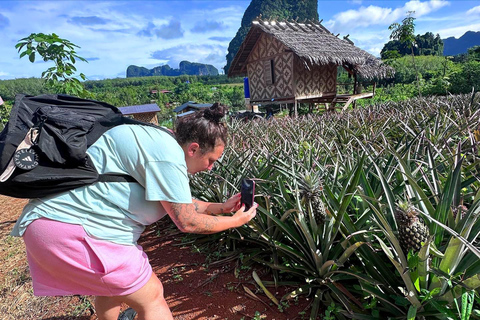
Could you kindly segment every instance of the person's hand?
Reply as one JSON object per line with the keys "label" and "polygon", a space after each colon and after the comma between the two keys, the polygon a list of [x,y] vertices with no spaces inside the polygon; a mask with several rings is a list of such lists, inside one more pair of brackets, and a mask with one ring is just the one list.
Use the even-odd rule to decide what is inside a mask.
{"label": "person's hand", "polygon": [[244,211],[246,206],[242,205],[241,208],[232,216],[237,219],[239,219],[238,220],[240,224],[239,226],[243,225],[247,223],[256,216],[256,209],[258,205],[259,204],[255,203],[254,204],[248,211]]}
{"label": "person's hand", "polygon": [[234,195],[222,204],[222,213],[228,213],[239,210],[241,206],[241,195],[242,194],[238,193]]}

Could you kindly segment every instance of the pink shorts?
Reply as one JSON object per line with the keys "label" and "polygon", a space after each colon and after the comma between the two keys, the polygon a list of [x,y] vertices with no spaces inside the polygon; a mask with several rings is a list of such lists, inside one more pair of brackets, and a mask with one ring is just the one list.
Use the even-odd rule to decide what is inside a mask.
{"label": "pink shorts", "polygon": [[41,296],[71,295],[75,294],[99,296],[120,296],[130,294],[138,290],[146,284],[152,275],[152,270],[148,258],[140,246],[127,246],[92,238],[86,234],[82,226],[42,218],[34,221],[27,228],[23,237],[26,245],[28,261],[33,282],[34,295]]}

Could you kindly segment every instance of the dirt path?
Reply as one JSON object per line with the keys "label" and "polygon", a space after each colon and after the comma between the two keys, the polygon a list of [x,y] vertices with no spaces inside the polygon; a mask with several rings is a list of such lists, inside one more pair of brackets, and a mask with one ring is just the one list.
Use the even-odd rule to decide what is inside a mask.
{"label": "dirt path", "polygon": [[[269,299],[264,293],[258,290],[251,277],[252,269],[241,270],[236,264],[235,260],[220,263],[207,260],[207,254],[194,252],[191,246],[184,246],[181,242],[182,234],[165,218],[162,222],[147,229],[140,241],[148,255],[154,270],[164,284],[165,296],[176,320],[258,319],[281,320],[306,319],[306,315],[302,316],[304,310],[309,302],[304,300],[293,302],[282,312]],[[68,319],[83,320],[96,320],[93,314],[92,297],[34,297],[22,239],[7,236],[26,201],[0,196],[0,280],[0,318],[7,320],[33,319],[64,320]],[[270,289],[279,299],[287,288]],[[259,300],[250,297],[245,288],[251,290]],[[257,273],[262,274],[262,270],[257,268]]]}

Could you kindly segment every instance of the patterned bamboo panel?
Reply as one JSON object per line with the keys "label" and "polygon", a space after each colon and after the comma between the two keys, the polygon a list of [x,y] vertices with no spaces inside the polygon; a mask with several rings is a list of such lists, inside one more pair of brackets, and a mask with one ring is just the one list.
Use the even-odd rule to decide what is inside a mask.
{"label": "patterned bamboo panel", "polygon": [[135,119],[144,122],[148,123],[152,123],[156,125],[158,125],[158,121],[157,118],[156,113],[143,113],[139,114],[134,114],[133,117]]}
{"label": "patterned bamboo panel", "polygon": [[251,62],[270,57],[279,54],[281,54],[287,49],[282,43],[271,36],[266,34],[262,34],[258,40],[255,47],[252,51],[248,58],[248,62]]}
{"label": "patterned bamboo panel", "polygon": [[337,65],[328,65],[312,66],[308,70],[302,61],[297,57],[295,57],[295,76],[296,90],[295,97],[318,96],[331,93],[336,93],[337,69]]}
{"label": "patterned bamboo panel", "polygon": [[[248,73],[250,87],[251,101],[276,99],[293,96],[293,52],[284,52],[287,48],[280,42],[269,35],[263,34],[258,41],[248,59],[247,69]],[[269,69],[265,67],[265,61],[273,60],[273,73],[274,83],[268,86],[265,80],[270,78],[264,72]]]}

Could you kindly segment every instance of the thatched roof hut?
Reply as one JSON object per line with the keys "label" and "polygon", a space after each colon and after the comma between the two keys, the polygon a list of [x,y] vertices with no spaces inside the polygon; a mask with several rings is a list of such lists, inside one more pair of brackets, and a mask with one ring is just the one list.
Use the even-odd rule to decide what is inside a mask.
{"label": "thatched roof hut", "polygon": [[228,72],[228,76],[238,76],[246,74],[246,61],[249,55],[262,33],[271,35],[282,43],[300,57],[307,67],[314,65],[322,65],[333,64],[341,66],[346,66],[353,70],[357,71],[358,75],[366,79],[380,78],[384,78],[389,76],[393,70],[371,54],[357,47],[346,37],[340,38],[329,31],[319,22],[310,21],[305,23],[292,22],[286,21],[264,21],[259,19],[253,21],[250,29],[243,43],[239,49],[234,59]]}
{"label": "thatched roof hut", "polygon": [[[393,70],[371,54],[355,46],[347,37],[341,38],[327,30],[320,22],[310,21],[302,23],[287,21],[265,21],[258,19],[253,21],[250,29],[232,62],[228,72],[228,76],[237,76],[248,75],[254,92],[252,99],[259,102],[269,100],[264,94],[258,94],[263,91],[271,93],[275,91],[272,86],[269,91],[268,86],[276,85],[269,78],[274,77],[282,81],[282,88],[269,99],[280,99],[286,101],[297,101],[322,97],[329,96],[336,96],[336,66],[342,66],[356,78],[360,77],[367,80],[386,77],[393,74]],[[261,63],[266,66],[262,76],[260,73]],[[266,60],[272,60],[271,67],[267,66]],[[274,70],[271,76],[264,73],[270,73],[270,68]],[[325,82],[320,84],[312,82],[319,80]],[[306,88],[310,88],[310,92]]]}

